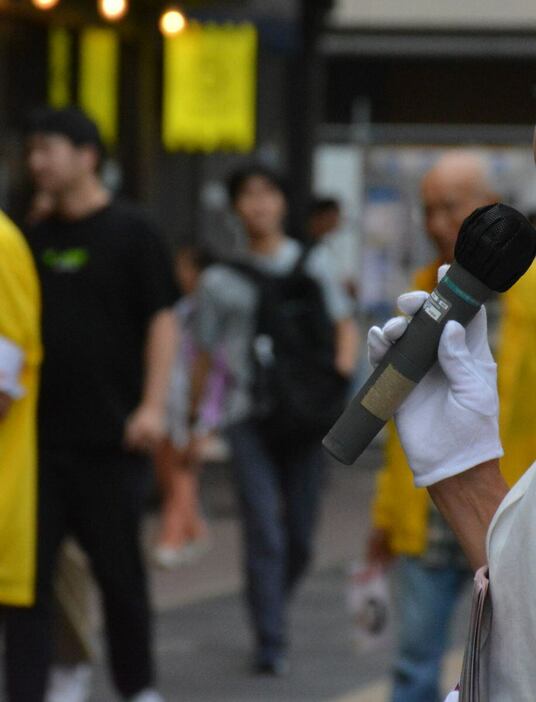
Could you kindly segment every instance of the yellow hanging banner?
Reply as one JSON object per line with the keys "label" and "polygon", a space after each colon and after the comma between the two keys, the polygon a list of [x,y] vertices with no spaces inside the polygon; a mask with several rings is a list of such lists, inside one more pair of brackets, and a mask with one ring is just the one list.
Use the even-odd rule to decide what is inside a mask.
{"label": "yellow hanging banner", "polygon": [[118,108],[119,45],[119,41],[116,31],[112,29],[91,27],[82,31],[80,38],[79,73],[79,101],[80,107],[97,122],[104,141],[108,144],[113,144],[117,138]]}
{"label": "yellow hanging banner", "polygon": [[256,78],[257,32],[252,24],[222,25],[192,23],[180,35],[164,38],[164,62],[162,132],[163,143],[167,150],[200,150],[208,152],[218,149],[238,150],[246,152],[252,149],[255,143],[256,111]]}
{"label": "yellow hanging banner", "polygon": [[72,39],[71,35],[67,29],[56,27],[49,28],[48,39],[48,101],[49,105],[55,108],[61,108],[71,103],[71,61]]}

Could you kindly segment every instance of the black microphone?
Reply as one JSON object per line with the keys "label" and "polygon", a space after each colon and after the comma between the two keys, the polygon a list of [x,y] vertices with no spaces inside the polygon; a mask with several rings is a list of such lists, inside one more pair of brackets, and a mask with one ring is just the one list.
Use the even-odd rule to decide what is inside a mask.
{"label": "black microphone", "polygon": [[388,351],[381,362],[323,440],[323,447],[340,462],[349,465],[355,461],[437,360],[437,351],[442,330],[449,320],[456,320],[466,327],[492,292],[505,292],[528,270],[536,255],[536,231],[524,216],[512,207],[500,203],[476,209],[462,224],[455,247],[455,260],[446,274],[411,321],[403,335]]}

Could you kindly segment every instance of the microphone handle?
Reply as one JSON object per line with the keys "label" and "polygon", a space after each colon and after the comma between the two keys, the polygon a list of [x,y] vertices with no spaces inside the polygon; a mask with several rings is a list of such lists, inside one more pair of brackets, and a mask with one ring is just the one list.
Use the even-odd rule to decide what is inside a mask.
{"label": "microphone handle", "polygon": [[388,351],[381,362],[323,440],[323,447],[342,464],[352,465],[437,360],[437,351],[442,330],[449,320],[455,320],[466,326],[475,315],[492,291],[455,261],[421,308],[412,319],[403,335]]}

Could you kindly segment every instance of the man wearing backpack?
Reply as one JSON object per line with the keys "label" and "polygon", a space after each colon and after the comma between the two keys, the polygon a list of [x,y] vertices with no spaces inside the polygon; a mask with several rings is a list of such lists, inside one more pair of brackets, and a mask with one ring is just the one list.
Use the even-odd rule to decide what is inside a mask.
{"label": "man wearing backpack", "polygon": [[287,670],[286,607],[288,598],[310,561],[312,538],[322,482],[321,437],[343,404],[346,381],[354,371],[357,341],[351,305],[330,269],[330,260],[318,249],[305,253],[298,242],[286,236],[283,228],[288,203],[282,181],[265,167],[255,166],[235,172],[229,180],[229,197],[247,235],[247,253],[237,262],[213,266],[206,271],[200,284],[196,337],[203,351],[193,371],[192,422],[196,417],[196,409],[211,363],[211,350],[223,343],[231,377],[230,388],[226,401],[225,418],[231,445],[244,534],[247,601],[256,644],[255,673],[279,675]]}

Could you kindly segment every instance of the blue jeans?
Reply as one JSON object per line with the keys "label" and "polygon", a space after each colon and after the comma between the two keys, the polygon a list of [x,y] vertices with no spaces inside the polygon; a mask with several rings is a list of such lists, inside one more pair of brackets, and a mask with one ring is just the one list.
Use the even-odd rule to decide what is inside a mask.
{"label": "blue jeans", "polygon": [[454,568],[434,568],[426,567],[419,558],[400,557],[395,575],[397,607],[400,619],[399,648],[394,673],[394,682],[392,702],[440,702],[440,676],[442,659],[447,647],[449,625],[455,604],[463,588],[472,579],[468,570]]}
{"label": "blue jeans", "polygon": [[286,649],[286,630],[285,613],[288,596],[304,573],[311,559],[313,534],[322,482],[323,457],[320,441],[304,443],[296,441],[275,445],[264,435],[256,423],[247,421],[230,428],[228,434],[233,454],[237,490],[240,498],[243,533],[248,607],[257,642],[259,658],[265,662],[271,661]]}

